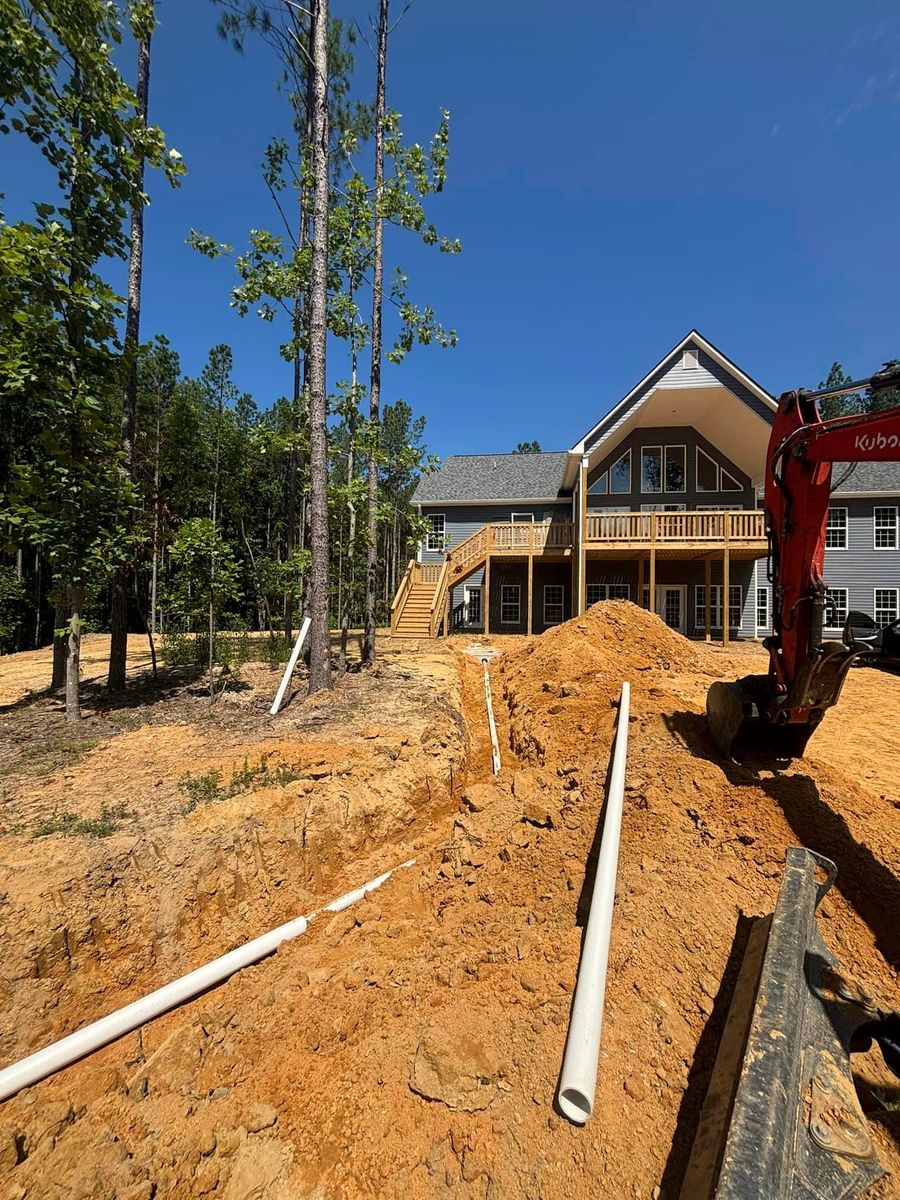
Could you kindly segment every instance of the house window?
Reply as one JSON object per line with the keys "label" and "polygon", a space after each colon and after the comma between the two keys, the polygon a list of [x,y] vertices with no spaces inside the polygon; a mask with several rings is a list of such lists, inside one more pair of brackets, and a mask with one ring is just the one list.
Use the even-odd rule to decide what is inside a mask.
{"label": "house window", "polygon": [[439,552],[443,551],[445,542],[445,514],[429,514],[427,518],[430,526],[426,540],[426,550]]}
{"label": "house window", "polygon": [[482,622],[482,586],[471,585],[464,588],[464,624],[469,625],[481,626]]}
{"label": "house window", "polygon": [[847,619],[848,609],[848,588],[828,588],[826,592],[825,627],[831,629],[842,629]]}
{"label": "house window", "polygon": [[501,612],[500,616],[501,624],[519,624],[521,608],[520,599],[520,584],[502,584],[501,589]]}
{"label": "house window", "polygon": [[662,447],[645,447],[641,454],[641,492],[646,493],[658,492],[662,491],[662,478],[661,473]]}
{"label": "house window", "polygon": [[825,538],[826,549],[848,549],[848,510],[845,506],[841,508],[829,508],[828,513]]}
{"label": "house window", "polygon": [[[740,584],[729,585],[729,628],[739,628],[741,624],[742,600],[742,589]],[[711,585],[710,628],[715,629],[722,629],[722,585]],[[698,628],[706,628],[706,585],[697,585],[695,589],[695,623]]]}
{"label": "house window", "polygon": [[665,449],[665,491],[672,493],[682,493],[686,491],[686,447],[682,446],[667,447]]}
{"label": "house window", "polygon": [[612,494],[625,494],[631,492],[631,451],[629,450],[618,459],[609,469],[609,489]]}
{"label": "house window", "polygon": [[898,619],[900,612],[900,588],[875,588],[874,593],[874,618],[878,627],[889,624]]}
{"label": "house window", "polygon": [[874,507],[874,549],[898,549],[898,507]]}
{"label": "house window", "polygon": [[641,512],[670,512],[685,511],[687,506],[683,503],[664,503],[660,504],[641,504]]}
{"label": "house window", "polygon": [[564,589],[562,584],[545,584],[544,589],[544,624],[548,625],[561,623],[563,619],[563,607]]}
{"label": "house window", "polygon": [[714,460],[697,446],[696,455],[696,491],[701,492],[714,492],[719,490],[718,466]]}
{"label": "house window", "polygon": [[631,596],[629,584],[588,583],[586,586],[587,602],[589,606],[604,600],[630,600]]}
{"label": "house window", "polygon": [[687,349],[683,350],[682,365],[683,370],[693,370],[698,369],[699,364],[698,351],[695,349]]}
{"label": "house window", "polygon": [[721,477],[720,490],[723,492],[734,492],[743,490],[742,485],[727,471],[721,467]]}
{"label": "house window", "polygon": [[756,628],[766,630],[770,629],[770,617],[769,606],[770,592],[768,587],[758,587],[756,591]]}
{"label": "house window", "polygon": [[588,494],[595,495],[606,495],[608,491],[608,472],[604,472],[588,487]]}

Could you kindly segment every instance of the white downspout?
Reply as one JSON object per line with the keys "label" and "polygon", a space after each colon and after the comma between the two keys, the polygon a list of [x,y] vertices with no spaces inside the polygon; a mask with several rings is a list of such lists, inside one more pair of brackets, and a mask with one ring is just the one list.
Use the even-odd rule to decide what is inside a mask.
{"label": "white downspout", "polygon": [[620,700],[615,743],[602,839],[575,992],[563,1065],[559,1083],[558,1102],[562,1113],[573,1123],[584,1124],[592,1113],[595,1094],[599,1052],[622,819],[630,701],[630,684],[623,681]]}
{"label": "white downspout", "polygon": [[[303,935],[318,912],[306,916],[300,916],[254,939],[138,1000],[94,1022],[41,1050],[0,1071],[0,1101],[52,1074],[224,980],[237,971],[273,953],[281,943]],[[383,884],[395,871],[412,866],[415,860],[408,860],[329,904],[321,911],[340,912]]]}

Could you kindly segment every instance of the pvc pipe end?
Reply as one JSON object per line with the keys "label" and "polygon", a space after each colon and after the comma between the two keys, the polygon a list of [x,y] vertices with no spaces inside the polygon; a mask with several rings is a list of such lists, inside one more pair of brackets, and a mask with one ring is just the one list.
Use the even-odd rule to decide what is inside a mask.
{"label": "pvc pipe end", "polygon": [[592,1102],[586,1095],[577,1088],[570,1087],[560,1092],[558,1099],[559,1107],[563,1114],[572,1122],[579,1125],[584,1125],[592,1113]]}

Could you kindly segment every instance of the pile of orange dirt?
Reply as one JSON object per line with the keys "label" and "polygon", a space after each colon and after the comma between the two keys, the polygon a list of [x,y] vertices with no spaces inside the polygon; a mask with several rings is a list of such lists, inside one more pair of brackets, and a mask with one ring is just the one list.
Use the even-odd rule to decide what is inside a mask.
{"label": "pile of orange dirt", "polygon": [[[468,780],[416,844],[417,862],[347,913],[314,922],[307,935],[205,996],[19,1096],[0,1109],[0,1165],[12,1197],[222,1197],[226,1200],[359,1197],[582,1200],[599,1196],[676,1200],[751,917],[773,909],[787,846],[803,843],[836,858],[842,875],[820,910],[824,936],[841,961],[847,981],[887,1007],[899,1006],[895,808],[882,792],[854,782],[830,756],[827,720],[819,758],[784,772],[754,772],[717,757],[702,716],[708,682],[760,667],[760,648],[719,649],[691,644],[631,604],[607,603],[539,638],[516,641],[490,665],[504,763],[499,778],[490,777],[479,663],[456,654],[470,749]],[[553,1106],[575,979],[620,684],[627,677],[633,686],[627,790],[595,1117],[582,1129],[557,1116]],[[896,1093],[875,1051],[854,1062],[874,1142],[889,1173],[868,1195],[886,1200],[900,1187]],[[838,715],[845,738],[862,733],[867,706],[853,703]],[[896,707],[896,679],[883,676],[866,703]]]}

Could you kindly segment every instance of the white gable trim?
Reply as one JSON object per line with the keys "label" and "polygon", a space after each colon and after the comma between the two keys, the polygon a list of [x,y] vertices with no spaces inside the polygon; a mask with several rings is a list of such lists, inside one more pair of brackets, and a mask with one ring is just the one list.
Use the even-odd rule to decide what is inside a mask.
{"label": "white gable trim", "polygon": [[598,421],[571,450],[571,455],[584,455],[586,443],[602,425],[608,421],[633,398],[668,361],[675,358],[689,343],[693,342],[723,368],[737,379],[774,412],[778,406],[773,397],[756,383],[695,330],[691,330],[679,343],[648,371],[642,379],[627,393],[625,397]]}

